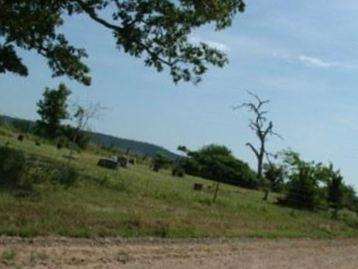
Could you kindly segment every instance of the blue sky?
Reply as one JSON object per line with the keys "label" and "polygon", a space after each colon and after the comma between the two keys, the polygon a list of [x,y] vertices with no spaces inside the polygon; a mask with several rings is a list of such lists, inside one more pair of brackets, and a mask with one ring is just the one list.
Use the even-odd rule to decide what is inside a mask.
{"label": "blue sky", "polygon": [[209,27],[193,33],[192,40],[201,40],[226,51],[231,63],[223,69],[212,69],[198,86],[187,84],[174,85],[167,73],[157,73],[153,70],[145,67],[140,59],[135,59],[117,51],[110,32],[106,32],[85,18],[70,18],[66,23],[64,31],[75,45],[86,48],[90,56],[87,62],[92,71],[93,83],[91,87],[86,87],[65,78],[53,79],[44,60],[37,55],[25,52],[21,55],[31,71],[27,78],[10,75],[0,75],[0,113],[36,120],[36,103],[46,86],[55,87],[60,82],[68,83],[73,92],[72,100],[84,103],[99,102],[107,108],[100,120],[92,122],[92,129],[117,136],[155,143],[166,147],[174,151],[179,144],[195,149],[209,143],[226,144],[235,154],[255,167],[255,161],[245,142],[256,142],[247,126],[248,116],[244,111],[233,111],[231,107],[247,100],[246,89],[271,100],[270,115],[278,132],[284,136],[285,140],[273,138],[268,145],[272,152],[289,147],[300,152],[304,159],[326,162],[332,161],[342,172],[348,182],[358,187],[358,141],[357,137],[358,95],[358,30],[358,2],[354,0],[332,0],[298,1],[276,0],[247,1],[247,11],[237,16],[232,27],[222,32],[216,32]]}

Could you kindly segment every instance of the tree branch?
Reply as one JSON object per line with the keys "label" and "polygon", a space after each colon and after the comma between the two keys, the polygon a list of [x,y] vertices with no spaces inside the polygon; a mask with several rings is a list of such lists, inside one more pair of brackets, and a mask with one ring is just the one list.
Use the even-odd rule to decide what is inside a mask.
{"label": "tree branch", "polygon": [[257,158],[259,158],[260,154],[259,156],[259,153],[254,146],[250,143],[246,143],[246,146],[250,147],[252,151],[253,151]]}

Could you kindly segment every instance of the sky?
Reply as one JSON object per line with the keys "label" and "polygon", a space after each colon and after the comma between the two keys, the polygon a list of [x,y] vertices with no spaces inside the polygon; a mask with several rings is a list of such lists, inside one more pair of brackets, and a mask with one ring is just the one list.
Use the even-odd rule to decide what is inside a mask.
{"label": "sky", "polygon": [[36,103],[40,98],[45,87],[55,87],[61,82],[65,82],[72,90],[71,102],[89,104],[99,102],[107,108],[102,114],[100,119],[90,123],[93,130],[121,137],[154,143],[175,151],[178,145],[184,145],[194,150],[211,143],[222,144],[230,148],[237,157],[247,161],[254,169],[256,161],[249,148],[245,146],[246,142],[257,143],[255,136],[248,127],[249,114],[242,110],[233,111],[232,107],[248,100],[248,90],[270,100],[268,117],[274,122],[275,130],[283,136],[284,140],[273,137],[268,141],[268,150],[275,152],[289,147],[300,153],[303,159],[326,163],[331,162],[340,170],[348,183],[358,187],[358,126],[357,122],[358,110],[358,49],[358,0],[304,0],[298,1],[276,0],[248,0],[246,12],[237,16],[231,28],[218,32],[208,26],[196,32],[190,37],[193,42],[203,41],[226,52],[231,62],[223,69],[211,68],[201,84],[181,83],[175,86],[167,72],[159,73],[145,66],[142,60],[133,58],[117,50],[111,34],[84,17],[67,19],[63,30],[74,46],[85,47],[90,57],[86,62],[91,69],[93,83],[89,88],[64,77],[53,79],[44,59],[33,53],[21,52],[21,56],[30,69],[30,75],[25,78],[9,74],[0,75],[0,113],[28,119],[37,119]]}

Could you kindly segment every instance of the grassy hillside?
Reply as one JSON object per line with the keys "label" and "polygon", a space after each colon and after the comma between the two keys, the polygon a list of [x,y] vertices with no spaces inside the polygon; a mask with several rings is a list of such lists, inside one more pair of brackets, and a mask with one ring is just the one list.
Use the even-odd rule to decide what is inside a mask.
{"label": "grassy hillside", "polygon": [[[211,191],[196,192],[192,190],[193,183],[199,182],[209,186],[212,182],[199,178],[188,176],[181,178],[172,177],[169,170],[154,174],[146,165],[138,165],[116,171],[108,170],[95,166],[102,153],[90,151],[79,154],[77,160],[72,162],[81,174],[81,180],[69,188],[45,183],[36,186],[39,196],[19,198],[5,190],[0,190],[0,235],[34,236],[39,235],[61,235],[75,237],[115,236],[132,237],[156,236],[177,238],[202,237],[342,237],[358,236],[358,218],[348,212],[344,213],[340,221],[330,220],[328,213],[316,213],[300,211],[274,205],[275,196],[268,203],[262,201],[262,193],[225,185],[221,185],[217,201],[213,204]],[[7,143],[9,147],[20,149],[30,155],[56,163],[65,163],[68,150],[64,149],[59,150],[44,140],[40,146],[35,145],[34,138],[28,137],[22,142],[17,141],[14,133],[6,129],[0,127],[0,145]]]}

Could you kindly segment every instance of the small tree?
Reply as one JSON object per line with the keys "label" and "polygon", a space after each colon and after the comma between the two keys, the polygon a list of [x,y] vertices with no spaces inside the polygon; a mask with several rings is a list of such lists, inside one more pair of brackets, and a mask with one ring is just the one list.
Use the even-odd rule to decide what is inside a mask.
{"label": "small tree", "polygon": [[104,110],[105,108],[100,105],[100,103],[96,103],[96,104],[86,106],[81,106],[77,104],[74,107],[73,121],[75,126],[72,133],[71,141],[70,145],[69,162],[71,161],[74,153],[74,148],[80,138],[84,136],[84,132],[88,127],[90,120],[97,118],[100,116],[100,112]]}
{"label": "small tree", "polygon": [[341,189],[342,189],[343,197],[343,207],[345,207],[354,212],[358,213],[358,197],[354,188],[354,187],[351,186],[343,183]]}
{"label": "small tree", "polygon": [[[253,114],[253,118],[249,120],[249,128],[254,131],[259,141],[259,144],[256,148],[251,142],[245,144],[251,149],[255,156],[257,160],[257,176],[260,181],[263,182],[263,170],[264,160],[268,153],[266,149],[266,143],[269,137],[273,135],[278,137],[282,139],[280,135],[273,130],[273,122],[268,120],[266,116],[268,111],[264,109],[264,106],[270,102],[269,100],[263,100],[257,95],[251,92],[247,92],[255,100],[248,102],[244,103],[234,108],[234,109],[247,108],[248,112]],[[264,200],[267,200],[268,196],[267,187],[265,193]]]}
{"label": "small tree", "polygon": [[284,186],[285,173],[285,169],[283,165],[271,163],[268,163],[264,165],[264,175],[265,179],[267,179],[269,183],[269,187],[271,191],[279,192],[283,190]]}
{"label": "small tree", "polygon": [[154,172],[159,172],[161,168],[162,169],[168,167],[171,163],[171,161],[164,155],[160,153],[158,153],[153,160],[152,167]]}
{"label": "small tree", "polygon": [[181,164],[187,174],[197,176],[216,181],[249,188],[257,188],[257,181],[254,173],[250,168],[248,164],[236,158],[227,147],[219,145],[211,144],[203,147],[197,151],[191,151],[181,145],[178,149],[186,153],[187,157],[181,160]]}
{"label": "small tree", "polygon": [[284,151],[284,162],[288,170],[288,175],[287,192],[284,198],[280,202],[285,205],[301,209],[314,210],[324,205],[325,201],[325,192],[320,186],[321,183],[325,183],[326,179],[326,169],[320,164],[316,164],[313,162],[307,162],[301,159],[298,153],[291,151]]}
{"label": "small tree", "polygon": [[5,125],[5,121],[3,117],[0,115],[0,126],[4,126]]}
{"label": "small tree", "polygon": [[51,138],[55,138],[59,134],[61,127],[61,121],[69,118],[69,114],[67,110],[68,106],[67,102],[68,96],[72,93],[66,86],[66,85],[61,83],[57,89],[52,89],[46,88],[43,94],[43,99],[37,103],[38,109],[37,111],[41,118],[38,122],[39,128],[42,133]]}
{"label": "small tree", "polygon": [[339,171],[332,173],[332,177],[329,183],[328,184],[328,201],[333,211],[332,217],[336,219],[338,216],[338,212],[343,206],[343,179],[341,175],[340,176]]}

